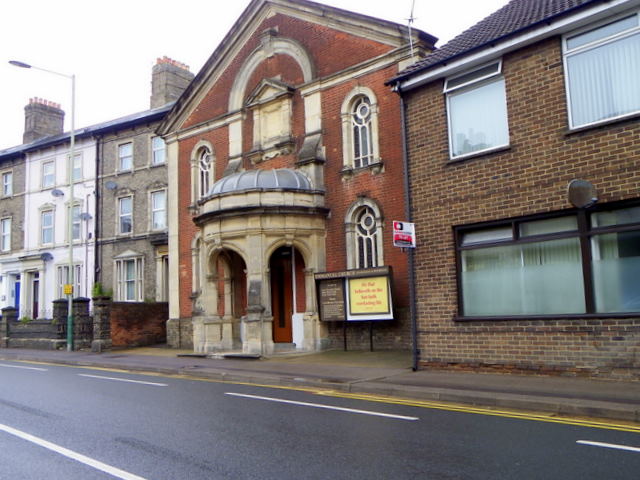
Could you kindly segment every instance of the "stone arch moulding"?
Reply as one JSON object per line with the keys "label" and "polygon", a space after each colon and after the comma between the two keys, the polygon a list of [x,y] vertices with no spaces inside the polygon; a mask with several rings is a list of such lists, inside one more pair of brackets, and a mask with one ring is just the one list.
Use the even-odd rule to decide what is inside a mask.
{"label": "stone arch moulding", "polygon": [[239,110],[243,107],[244,97],[247,84],[253,72],[261,62],[275,54],[284,54],[293,58],[299,65],[303,73],[304,81],[309,83],[315,76],[315,67],[310,56],[304,47],[293,39],[270,37],[268,41],[264,42],[260,47],[253,51],[245,61],[237,75],[231,89],[228,111],[233,112]]}
{"label": "stone arch moulding", "polygon": [[301,255],[305,264],[305,268],[310,268],[312,257],[312,250],[305,242],[298,239],[277,239],[265,249],[265,265],[268,265],[272,255],[281,247],[294,247]]}
{"label": "stone arch moulding", "polygon": [[215,264],[218,256],[226,252],[232,252],[238,255],[248,267],[247,259],[242,250],[235,245],[223,242],[219,243],[215,242],[209,243],[204,241],[205,249],[203,259],[205,262],[205,268],[204,275],[215,274],[211,270],[211,266]]}

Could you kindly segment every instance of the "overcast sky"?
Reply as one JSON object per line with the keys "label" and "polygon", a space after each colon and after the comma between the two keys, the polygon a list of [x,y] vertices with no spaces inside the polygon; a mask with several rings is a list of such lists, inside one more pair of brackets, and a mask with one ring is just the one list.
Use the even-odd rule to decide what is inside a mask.
{"label": "overcast sky", "polygon": [[[197,73],[249,2],[244,0],[111,0],[107,2],[94,0],[17,0],[3,3],[2,11],[3,25],[0,29],[0,149],[21,144],[24,125],[24,107],[33,96],[59,103],[66,112],[65,129],[70,129],[70,80],[34,70],[19,69],[7,63],[14,59],[57,72],[76,75],[76,127],[80,128],[148,109],[149,105],[151,70],[157,57],[167,56],[190,66],[192,72]],[[439,38],[438,47],[508,2],[506,0],[415,0],[414,26]],[[412,0],[317,0],[322,3],[404,24],[410,16]]]}

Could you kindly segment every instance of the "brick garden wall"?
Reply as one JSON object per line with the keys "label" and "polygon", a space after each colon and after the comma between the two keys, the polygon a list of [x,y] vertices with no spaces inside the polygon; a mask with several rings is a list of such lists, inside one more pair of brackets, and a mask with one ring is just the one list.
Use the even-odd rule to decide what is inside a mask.
{"label": "brick garden wall", "polygon": [[592,182],[598,191],[600,203],[640,197],[640,124],[636,118],[569,133],[560,38],[556,37],[506,55],[502,60],[506,86],[510,139],[510,146],[505,150],[478,156],[465,161],[449,162],[447,120],[442,80],[406,94],[413,220],[417,224],[418,247],[416,254],[419,343],[422,365],[517,371],[550,372],[640,378],[640,319],[565,319],[485,321],[458,322],[455,251],[453,226],[572,208],[567,199],[567,185],[572,179],[581,178]]}
{"label": "brick garden wall", "polygon": [[167,335],[166,330],[166,322],[168,318],[168,303],[164,302],[150,303],[113,302],[111,308],[111,337],[113,347],[138,346],[152,345],[166,342]]}

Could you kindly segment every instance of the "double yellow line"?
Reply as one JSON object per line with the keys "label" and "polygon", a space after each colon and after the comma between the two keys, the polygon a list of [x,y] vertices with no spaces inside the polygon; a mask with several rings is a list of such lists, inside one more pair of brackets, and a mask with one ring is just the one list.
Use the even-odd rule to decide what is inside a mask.
{"label": "double yellow line", "polygon": [[225,380],[221,380],[177,374],[167,374],[91,366],[47,363],[49,362],[11,360],[17,362],[43,365],[60,366],[143,375],[158,377],[185,379],[215,383],[253,386],[266,388],[306,392],[321,396],[360,400],[364,401],[407,406],[456,412],[544,422],[585,427],[613,430],[635,433],[640,433],[640,425],[630,422],[618,422],[618,423],[599,421],[593,419],[558,416],[551,414],[534,413],[521,411],[469,406],[460,404],[430,401],[425,401],[370,394],[349,393],[316,387],[294,386],[284,386]]}

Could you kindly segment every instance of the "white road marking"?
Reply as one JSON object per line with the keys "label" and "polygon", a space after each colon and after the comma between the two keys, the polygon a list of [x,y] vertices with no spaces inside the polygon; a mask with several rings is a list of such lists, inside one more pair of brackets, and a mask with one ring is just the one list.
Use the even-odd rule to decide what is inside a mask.
{"label": "white road marking", "polygon": [[640,448],[636,447],[629,446],[623,445],[613,444],[598,442],[582,440],[578,440],[576,443],[584,445],[594,446],[599,447],[615,449],[630,451],[640,453]]}
{"label": "white road marking", "polygon": [[165,387],[169,384],[150,382],[142,381],[120,378],[94,375],[86,374],[78,374],[79,376],[92,378],[106,380],[125,382],[132,383],[147,385]]}
{"label": "white road marking", "polygon": [[363,410],[340,407],[321,404],[295,401],[284,399],[243,394],[238,393],[226,392],[226,395],[255,399],[288,404],[339,411],[390,418],[413,421],[419,420],[419,417],[414,417],[406,416]]}
{"label": "white road marking", "polygon": [[23,369],[39,371],[48,371],[48,369],[35,367],[31,367],[21,366],[6,364],[0,364],[0,367],[11,368]]}
{"label": "white road marking", "polygon": [[83,464],[104,472],[117,478],[124,480],[147,480],[144,478],[111,466],[86,456],[52,443],[40,438],[5,425],[0,424],[0,430],[47,449]]}

